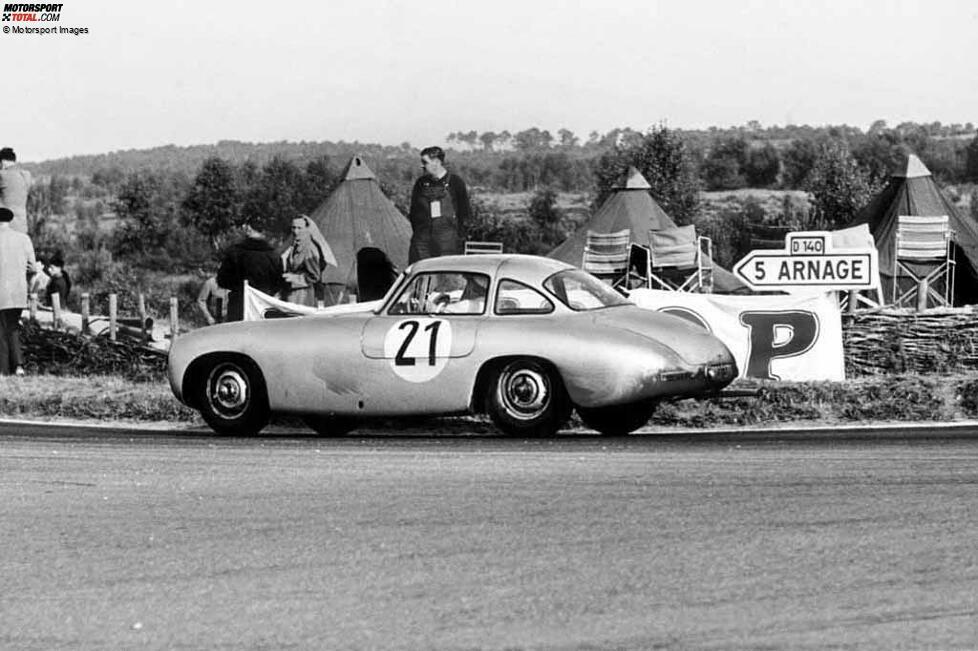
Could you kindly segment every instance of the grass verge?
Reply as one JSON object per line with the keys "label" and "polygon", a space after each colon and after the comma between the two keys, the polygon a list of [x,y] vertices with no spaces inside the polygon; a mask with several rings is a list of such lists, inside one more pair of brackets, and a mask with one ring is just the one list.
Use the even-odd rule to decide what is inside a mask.
{"label": "grass verge", "polygon": [[22,377],[0,376],[0,417],[12,418],[69,419],[108,421],[168,421],[178,423],[191,423],[200,421],[197,413],[182,405],[175,399],[166,383],[157,381],[137,382],[115,376],[74,377],[70,376],[38,375]]}
{"label": "grass verge", "polygon": [[[877,376],[842,382],[737,382],[732,388],[757,389],[757,397],[690,399],[662,403],[651,419],[650,425],[698,428],[752,426],[771,423],[844,424],[879,422],[951,422],[978,418],[978,375],[905,375]],[[165,381],[138,382],[115,376],[74,377],[70,376],[38,375],[18,378],[0,376],[0,417],[10,418],[115,421],[170,422],[180,424],[202,424],[199,414],[176,401]],[[571,426],[581,426],[575,417]]]}

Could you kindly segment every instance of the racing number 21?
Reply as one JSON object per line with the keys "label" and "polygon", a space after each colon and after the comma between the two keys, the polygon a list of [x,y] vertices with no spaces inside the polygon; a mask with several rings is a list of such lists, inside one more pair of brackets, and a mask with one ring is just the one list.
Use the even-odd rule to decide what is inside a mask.
{"label": "racing number 21", "polygon": [[[404,355],[417,334],[421,324],[418,321],[410,320],[400,323],[398,327],[399,330],[408,330],[407,334],[404,339],[395,356],[394,362],[396,366],[415,366],[417,358]],[[436,352],[437,336],[441,321],[434,321],[422,329],[429,334],[428,359],[428,365],[433,367],[436,363]]]}

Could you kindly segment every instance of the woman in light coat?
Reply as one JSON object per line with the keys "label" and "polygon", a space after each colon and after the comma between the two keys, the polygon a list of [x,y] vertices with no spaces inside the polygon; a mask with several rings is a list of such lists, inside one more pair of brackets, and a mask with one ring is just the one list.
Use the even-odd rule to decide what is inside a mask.
{"label": "woman in light coat", "polygon": [[[293,243],[282,255],[285,272],[284,276],[287,286],[283,297],[285,301],[314,307],[321,296],[321,288],[324,284],[327,266],[336,266],[337,262],[329,245],[314,222],[307,216],[301,215],[292,221]],[[320,295],[316,296],[319,288]]]}
{"label": "woman in light coat", "polygon": [[0,207],[0,375],[14,374],[19,376],[24,375],[22,348],[20,337],[20,319],[22,311],[27,305],[28,275],[34,273],[36,265],[35,252],[30,238],[25,234],[15,230],[10,226],[15,214],[9,209]]}

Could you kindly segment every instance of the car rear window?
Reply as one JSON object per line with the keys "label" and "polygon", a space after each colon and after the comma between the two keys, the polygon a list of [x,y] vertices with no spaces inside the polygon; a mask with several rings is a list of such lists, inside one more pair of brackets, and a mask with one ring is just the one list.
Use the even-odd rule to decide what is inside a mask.
{"label": "car rear window", "polygon": [[578,311],[587,311],[622,305],[632,304],[629,300],[595,277],[579,269],[568,269],[556,273],[544,281],[544,287],[559,300],[573,310]]}

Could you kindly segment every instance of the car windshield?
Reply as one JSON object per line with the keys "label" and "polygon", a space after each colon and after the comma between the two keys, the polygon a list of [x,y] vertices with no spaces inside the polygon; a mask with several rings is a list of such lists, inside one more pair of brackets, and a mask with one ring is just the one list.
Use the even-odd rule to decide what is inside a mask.
{"label": "car windshield", "polygon": [[545,288],[564,304],[576,311],[586,311],[621,305],[626,305],[632,303],[609,286],[588,273],[578,269],[568,269],[557,273],[549,277],[544,283]]}

